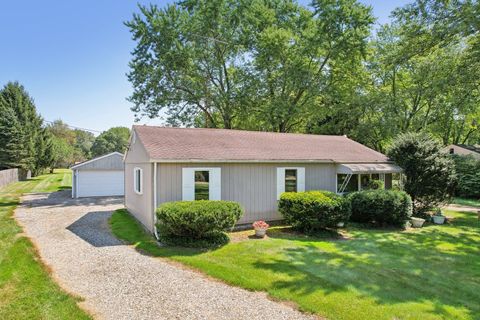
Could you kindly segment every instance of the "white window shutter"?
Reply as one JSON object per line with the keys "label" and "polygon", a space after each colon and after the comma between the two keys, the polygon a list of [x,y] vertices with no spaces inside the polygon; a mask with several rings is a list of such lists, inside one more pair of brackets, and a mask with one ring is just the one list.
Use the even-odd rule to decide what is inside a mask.
{"label": "white window shutter", "polygon": [[297,192],[304,192],[305,190],[305,168],[297,168]]}
{"label": "white window shutter", "polygon": [[194,169],[192,168],[182,168],[182,200],[185,201],[190,201],[195,199],[195,186]]}
{"label": "white window shutter", "polygon": [[209,200],[221,200],[221,168],[212,168],[210,169],[209,170]]}
{"label": "white window shutter", "polygon": [[285,168],[277,168],[277,200],[281,199],[280,198],[280,196],[285,190]]}

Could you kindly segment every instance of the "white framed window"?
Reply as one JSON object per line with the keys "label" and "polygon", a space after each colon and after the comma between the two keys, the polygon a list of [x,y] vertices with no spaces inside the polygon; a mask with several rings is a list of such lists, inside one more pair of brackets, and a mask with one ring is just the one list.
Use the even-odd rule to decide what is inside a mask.
{"label": "white framed window", "polygon": [[143,192],[143,171],[141,168],[135,167],[134,170],[134,189],[135,193],[140,194],[140,196]]}
{"label": "white framed window", "polygon": [[182,200],[186,201],[201,200],[221,200],[221,168],[182,168]]}
{"label": "white framed window", "polygon": [[277,200],[281,199],[280,196],[283,192],[301,192],[305,191],[305,167],[278,167],[277,170]]}

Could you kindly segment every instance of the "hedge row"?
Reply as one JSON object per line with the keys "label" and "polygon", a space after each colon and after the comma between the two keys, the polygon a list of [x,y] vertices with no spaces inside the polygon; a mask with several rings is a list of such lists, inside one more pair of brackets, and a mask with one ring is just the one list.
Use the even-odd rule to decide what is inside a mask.
{"label": "hedge row", "polygon": [[[412,202],[410,198],[405,192],[389,190],[367,190],[353,193],[345,197],[326,191],[288,192],[281,195],[278,207],[286,222],[295,228],[307,232],[328,228],[336,228],[339,223],[344,223],[350,220],[363,223],[374,223],[381,226],[388,225],[402,227],[412,214]],[[198,201],[184,201],[164,203],[156,210],[158,220],[157,227],[162,241],[175,245],[202,247],[221,245],[228,241],[225,231],[231,230],[243,214],[243,210],[238,203],[230,201],[217,201],[202,200]]]}
{"label": "hedge row", "polygon": [[390,190],[368,190],[353,193],[346,197],[343,197],[328,191],[314,191],[294,193],[285,193],[281,195],[279,203],[279,210],[286,222],[290,224],[295,228],[305,231],[311,231],[316,229],[331,228],[335,228],[339,222],[346,222],[350,220],[355,222],[370,223],[381,226],[387,225],[400,227],[404,227],[412,214],[412,202],[410,197],[405,192]]}

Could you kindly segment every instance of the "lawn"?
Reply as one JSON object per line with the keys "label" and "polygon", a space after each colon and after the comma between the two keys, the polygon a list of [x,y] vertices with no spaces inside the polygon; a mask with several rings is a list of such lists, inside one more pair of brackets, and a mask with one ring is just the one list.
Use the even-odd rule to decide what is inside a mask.
{"label": "lawn", "polygon": [[62,291],[60,287],[50,278],[48,270],[39,261],[37,252],[31,242],[21,234],[22,230],[15,222],[12,216],[15,208],[19,203],[19,198],[23,193],[36,192],[53,192],[71,187],[71,170],[56,170],[54,174],[43,175],[23,182],[12,184],[0,190],[0,319],[91,319],[88,315],[77,306],[78,299],[73,297]]}
{"label": "lawn", "polygon": [[455,197],[452,202],[453,204],[469,206],[480,208],[480,199],[471,199],[463,198]]}
{"label": "lawn", "polygon": [[269,237],[263,240],[251,238],[253,231],[236,232],[230,234],[232,241],[220,249],[208,251],[170,247],[158,247],[152,237],[146,234],[125,210],[118,210],[112,217],[110,222],[114,233],[120,238],[133,244],[139,249],[156,256],[169,258],[187,265],[230,284],[253,290],[262,290],[277,299],[295,302],[301,310],[315,313],[330,319],[480,319],[480,245],[479,222],[475,213],[447,212],[454,220],[450,225],[430,226],[402,232],[397,230],[375,230],[351,227],[344,232],[344,237],[339,240],[328,235],[315,237],[302,236],[280,227],[269,231]]}

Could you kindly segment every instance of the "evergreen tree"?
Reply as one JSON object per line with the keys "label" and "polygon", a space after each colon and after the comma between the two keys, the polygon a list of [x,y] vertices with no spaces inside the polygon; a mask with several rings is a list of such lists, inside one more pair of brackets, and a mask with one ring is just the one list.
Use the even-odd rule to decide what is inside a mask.
{"label": "evergreen tree", "polygon": [[37,145],[36,170],[35,174],[42,173],[40,172],[47,168],[52,168],[54,163],[53,146],[53,138],[50,132],[46,128],[42,128],[37,138]]}
{"label": "evergreen tree", "polygon": [[0,97],[0,169],[16,168],[27,168],[24,160],[27,156],[27,153],[23,145],[24,137],[20,124],[13,109],[4,103],[1,94]]}
{"label": "evergreen tree", "polygon": [[39,157],[41,158],[47,149],[48,145],[40,141],[40,136],[44,130],[42,129],[43,120],[38,114],[33,100],[23,86],[16,82],[9,82],[0,91],[0,125],[1,129],[0,138],[0,150],[2,154],[0,157],[0,165],[4,168],[11,168],[16,167],[31,170],[33,174],[40,172],[43,168],[40,164]]}

